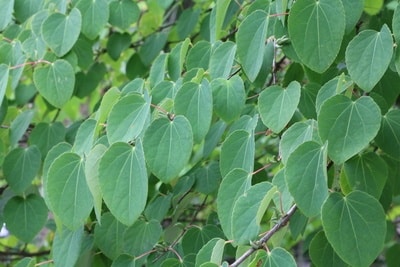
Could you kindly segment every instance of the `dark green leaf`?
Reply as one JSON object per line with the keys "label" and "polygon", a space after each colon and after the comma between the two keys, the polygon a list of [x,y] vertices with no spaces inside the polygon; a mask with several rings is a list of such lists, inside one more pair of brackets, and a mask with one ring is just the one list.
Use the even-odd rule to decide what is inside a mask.
{"label": "dark green leaf", "polygon": [[310,244],[310,248],[309,249],[311,258],[313,263],[317,267],[347,267],[348,265],[337,255],[328,241],[323,231],[321,231],[314,236]]}
{"label": "dark green leaf", "polygon": [[192,254],[190,253],[195,253],[197,254],[202,247],[213,238],[223,238],[223,235],[219,228],[214,225],[207,225],[202,228],[194,227],[190,228],[185,234],[182,239],[182,247],[185,255]]}
{"label": "dark green leaf", "polygon": [[82,15],[82,30],[81,28],[82,33],[86,35],[90,39],[95,39],[99,34],[106,24],[108,20],[109,14],[109,6],[107,0],[95,0],[91,1],[81,0],[76,4],[76,8],[79,9]]}
{"label": "dark green leaf", "polygon": [[45,158],[48,152],[52,147],[61,142],[64,141],[65,135],[65,129],[61,122],[56,122],[51,124],[40,122],[42,123],[38,123],[32,131],[29,137],[29,145],[36,145],[39,149],[41,153],[43,159]]}
{"label": "dark green leaf", "polygon": [[16,117],[12,122],[10,126],[10,145],[11,147],[15,147],[18,143],[19,139],[20,140],[27,130],[31,122],[34,115],[34,111],[32,110],[25,110]]}
{"label": "dark green leaf", "polygon": [[198,68],[203,68],[204,70],[208,69],[209,65],[211,50],[211,45],[209,42],[202,40],[197,43],[189,50],[186,62],[186,65],[188,70]]}
{"label": "dark green leaf", "polygon": [[138,19],[140,15],[140,10],[136,3],[132,1],[128,0],[123,0],[121,1],[111,1],[109,5],[110,12],[109,21],[112,25],[120,28],[123,30],[128,30],[131,24],[135,23]]}
{"label": "dark green leaf", "polygon": [[138,220],[130,227],[125,231],[124,236],[124,251],[130,255],[139,256],[144,253],[152,249],[156,245],[160,238],[163,232],[161,226],[159,222],[154,220],[147,222],[140,220]]}
{"label": "dark green leaf", "polygon": [[400,159],[400,110],[396,109],[390,111],[382,117],[382,122],[381,127],[375,139],[375,141],[381,149],[389,155],[396,159]]}

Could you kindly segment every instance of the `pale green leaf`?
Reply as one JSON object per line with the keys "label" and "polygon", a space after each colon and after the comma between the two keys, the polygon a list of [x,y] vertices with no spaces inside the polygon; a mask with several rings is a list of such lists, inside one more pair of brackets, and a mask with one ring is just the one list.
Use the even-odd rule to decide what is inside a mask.
{"label": "pale green leaf", "polygon": [[31,241],[39,232],[44,226],[47,220],[48,214],[48,210],[44,201],[39,195],[31,194],[26,197],[15,196],[8,201],[4,207],[4,220],[6,224],[9,231],[19,239],[27,243]]}
{"label": "pale green leaf", "polygon": [[212,79],[219,78],[228,78],[232,68],[236,51],[236,44],[230,41],[228,41],[223,43],[219,42],[213,44],[211,51],[209,67],[209,72]]}
{"label": "pale green leaf", "polygon": [[193,141],[193,136],[190,122],[183,116],[179,115],[170,120],[167,118],[160,118],[152,122],[150,126],[146,130],[143,142],[144,151],[147,164],[151,172],[159,178],[163,182],[167,183],[178,177],[179,173],[183,170],[189,159],[192,151]]}
{"label": "pale green leaf", "polygon": [[260,114],[262,120],[264,124],[274,132],[278,133],[283,130],[292,117],[297,108],[300,100],[301,88],[300,84],[296,81],[294,81],[289,84],[287,88],[285,89],[277,85],[271,86],[262,91],[258,99],[258,107]]}
{"label": "pale green leaf", "polygon": [[56,60],[55,62],[41,66],[35,68],[33,76],[34,82],[40,94],[52,105],[59,108],[63,107],[66,102],[71,98],[74,90],[75,82],[75,74],[72,66],[67,61],[63,60]]}
{"label": "pale green leaf", "polygon": [[[6,1],[0,1],[0,10],[2,10],[2,15],[0,18],[0,31],[3,31],[6,27],[12,20],[12,15],[14,8],[14,0],[8,0]],[[1,97],[0,99],[1,100]],[[1,101],[0,102],[1,104]]]}
{"label": "pale green leaf", "polygon": [[223,258],[223,254],[226,241],[220,238],[213,238],[204,245],[197,254],[196,257],[196,261],[195,266],[197,267],[203,264],[204,263],[209,262],[217,264],[217,266],[220,266]]}
{"label": "pale green leaf", "polygon": [[374,198],[366,193],[359,191],[354,191],[344,197],[338,193],[332,193],[326,201],[322,209],[322,223],[327,239],[341,259],[352,266],[370,266],[378,255],[381,253],[385,241],[386,229],[386,221],[384,212],[380,203]]}
{"label": "pale green leaf", "polygon": [[134,223],[144,209],[147,198],[148,185],[146,168],[142,145],[140,139],[136,141],[134,146],[120,142],[114,143],[104,154],[100,161],[98,173],[99,182],[104,201],[112,213],[119,221],[128,226]]}
{"label": "pale green leaf", "polygon": [[49,168],[47,180],[47,189],[48,197],[52,210],[62,222],[65,225],[72,230],[75,230],[82,226],[89,215],[93,207],[93,198],[87,185],[84,170],[84,163],[82,158],[77,154],[67,152],[56,158]]}
{"label": "pale green leaf", "polygon": [[383,6],[384,1],[382,0],[364,0],[364,11],[369,15],[374,16],[372,15],[376,15],[379,13]]}
{"label": "pale green leaf", "polygon": [[36,263],[36,260],[34,258],[28,257],[27,257],[23,258],[24,259],[18,261],[14,266],[15,267],[35,267]]}
{"label": "pale green leaf", "polygon": [[288,29],[291,42],[298,56],[305,65],[314,71],[320,73],[325,72],[335,59],[339,52],[345,30],[346,17],[344,8],[342,4],[341,0],[297,0],[294,4],[290,11],[288,22]]}
{"label": "pale green leaf", "polygon": [[362,14],[364,5],[364,0],[341,0],[344,7],[345,14],[346,18],[346,33],[350,33],[355,27],[359,20]]}
{"label": "pale green leaf", "polygon": [[18,143],[18,142],[22,137],[25,133],[29,126],[32,120],[35,113],[33,110],[25,110],[16,117],[12,122],[10,126],[10,145],[11,147],[15,147]]}
{"label": "pale green leaf", "polygon": [[222,181],[218,191],[217,200],[217,209],[218,217],[220,221],[222,230],[228,239],[232,239],[233,237],[232,225],[233,217],[233,210],[234,206],[233,203],[250,188],[251,184],[251,176],[246,170],[240,169],[234,169],[225,176]]}
{"label": "pale green leaf", "polygon": [[390,30],[387,25],[383,25],[380,32],[372,30],[364,30],[353,39],[349,44],[346,50],[346,64],[351,77],[360,88],[367,92],[371,91],[385,73],[390,63],[393,52],[393,42]]}
{"label": "pale green leaf", "polygon": [[[6,92],[8,82],[9,74],[9,67],[5,64],[0,64],[0,103],[2,103]],[[1,6],[1,2],[0,4]]]}
{"label": "pale green leaf", "polygon": [[97,121],[93,119],[86,119],[80,126],[76,134],[75,141],[73,148],[73,152],[77,153],[79,155],[84,156],[82,155],[87,155],[91,149],[93,145],[95,137],[95,132],[97,124]]}
{"label": "pale green leaf", "polygon": [[285,169],[285,177],[288,188],[295,201],[295,202],[300,209],[308,218],[319,214],[323,203],[328,196],[327,173],[326,167],[327,161],[326,145],[322,147],[320,144],[313,141],[308,141],[297,147],[297,149],[292,152],[287,161]]}
{"label": "pale green leaf", "polygon": [[392,26],[393,34],[396,42],[397,44],[400,40],[400,5],[397,5],[397,6],[394,12],[392,20]]}
{"label": "pale green leaf", "polygon": [[168,62],[168,54],[164,53],[160,53],[156,58],[152,64],[150,70],[149,76],[149,80],[150,88],[152,88],[162,81],[163,81],[165,76]]}
{"label": "pale green leaf", "polygon": [[19,147],[12,150],[8,153],[4,159],[3,166],[3,173],[6,180],[8,184],[15,193],[21,193],[25,191],[31,184],[33,180],[37,174],[40,168],[41,164],[41,155],[39,149],[35,146],[29,146],[31,147],[23,148]]}
{"label": "pale green leaf", "polygon": [[95,39],[99,34],[106,24],[108,20],[109,16],[109,6],[107,0],[93,0],[89,1],[85,0],[81,0],[75,5],[82,15],[82,28],[81,30],[84,35],[90,39]]}
{"label": "pale green leaf", "polygon": [[65,15],[60,13],[53,13],[43,22],[42,27],[42,33],[43,39],[46,43],[57,56],[61,57],[71,50],[73,46],[78,39],[81,29],[82,18],[79,9],[74,8],[70,11],[69,15]]}
{"label": "pale green leaf", "polygon": [[209,129],[211,123],[212,115],[212,109],[213,103],[212,92],[209,84],[207,80],[203,80],[201,84],[190,82],[184,84],[177,93],[175,97],[174,105],[176,114],[185,116],[187,118],[191,125],[193,133],[193,139],[195,143],[199,143],[203,140],[207,133]]}
{"label": "pale green leaf", "polygon": [[189,50],[186,61],[186,65],[188,70],[197,68],[201,68],[205,70],[207,70],[209,66],[211,50],[211,44],[206,41],[202,40],[198,42]]}
{"label": "pale green leaf", "polygon": [[269,251],[266,261],[264,265],[266,267],[279,267],[283,266],[288,267],[296,267],[297,265],[295,260],[291,254],[286,250],[282,248],[278,247],[275,247],[270,253]]}
{"label": "pale green leaf", "polygon": [[142,95],[132,93],[119,99],[112,108],[107,121],[107,136],[110,143],[113,143],[121,141],[126,142],[136,139],[143,130],[146,121],[150,114],[150,105],[146,101]]}
{"label": "pale green leaf", "polygon": [[190,43],[190,39],[186,38],[183,42],[181,42],[174,47],[169,54],[168,59],[168,74],[173,81],[177,81],[180,77],[182,73],[186,55],[188,51]]}
{"label": "pale green leaf", "polygon": [[265,11],[257,10],[245,18],[239,26],[236,36],[237,44],[237,50],[238,58],[243,69],[245,73],[249,80],[253,82],[256,78],[261,68],[263,61],[263,57],[268,25],[268,15]]}
{"label": "pale green leaf", "polygon": [[58,229],[55,235],[52,248],[52,253],[55,265],[63,267],[74,266],[78,259],[80,254],[84,235],[83,227],[78,228],[77,230],[71,231],[66,227],[61,228],[63,229]]}
{"label": "pale green leaf", "polygon": [[290,193],[285,180],[285,169],[283,168],[278,171],[275,175],[272,180],[272,184],[277,187],[278,192],[273,196],[273,200],[276,207],[280,207],[280,209],[283,213],[287,213],[289,211],[293,204],[293,198]]}
{"label": "pale green leaf", "polygon": [[236,130],[227,137],[223,143],[221,149],[220,161],[220,165],[221,175],[224,176],[228,174],[232,170],[236,168],[240,168],[245,170],[249,173],[253,172],[254,165],[255,145],[254,134],[250,133],[245,130]]}
{"label": "pale green leaf", "polygon": [[353,102],[345,96],[341,95],[337,95],[327,100],[322,106],[318,118],[319,134],[323,142],[328,141],[328,155],[335,163],[340,164],[344,162],[366,147],[371,140],[376,136],[380,127],[381,119],[380,109],[376,103],[369,96],[364,96]]}
{"label": "pale green leaf", "polygon": [[100,106],[96,114],[95,118],[98,122],[99,124],[105,122],[112,108],[119,99],[121,95],[121,92],[115,87],[112,88],[106,92],[102,98]]}

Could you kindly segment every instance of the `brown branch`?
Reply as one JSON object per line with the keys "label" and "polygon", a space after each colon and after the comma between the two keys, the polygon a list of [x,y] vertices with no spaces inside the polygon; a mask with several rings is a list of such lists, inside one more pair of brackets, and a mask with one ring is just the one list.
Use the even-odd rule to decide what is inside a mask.
{"label": "brown branch", "polygon": [[10,251],[6,252],[0,251],[0,257],[17,256],[29,257],[42,256],[48,255],[50,254],[50,250],[46,250],[44,251],[35,252],[19,251]]}
{"label": "brown branch", "polygon": [[282,217],[280,221],[271,228],[261,239],[257,241],[255,245],[253,246],[248,250],[234,262],[229,266],[231,267],[237,267],[256,251],[259,249],[263,248],[265,244],[271,237],[288,223],[291,217],[295,212],[298,206],[294,205],[293,205],[287,213],[287,214]]}

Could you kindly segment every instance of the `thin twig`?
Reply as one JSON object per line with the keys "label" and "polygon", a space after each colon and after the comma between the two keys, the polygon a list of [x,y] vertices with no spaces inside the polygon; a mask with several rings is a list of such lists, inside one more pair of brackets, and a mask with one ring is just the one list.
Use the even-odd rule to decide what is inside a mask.
{"label": "thin twig", "polygon": [[280,221],[276,224],[259,240],[257,241],[255,246],[253,246],[234,262],[229,266],[232,267],[236,267],[240,265],[243,262],[252,254],[259,249],[263,248],[265,244],[271,237],[288,223],[291,217],[295,212],[298,206],[294,205],[293,205],[287,213],[287,214],[282,217]]}

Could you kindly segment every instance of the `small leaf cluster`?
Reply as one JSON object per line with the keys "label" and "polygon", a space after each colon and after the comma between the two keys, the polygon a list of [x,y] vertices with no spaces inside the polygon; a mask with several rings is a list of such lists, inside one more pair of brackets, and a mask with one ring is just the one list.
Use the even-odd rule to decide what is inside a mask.
{"label": "small leaf cluster", "polygon": [[8,0],[0,2],[0,224],[7,233],[0,241],[0,261],[17,266],[246,266],[295,266],[302,259],[312,262],[313,266],[369,266],[375,262],[399,266],[400,172],[400,6],[398,1],[346,0],[147,0]]}

